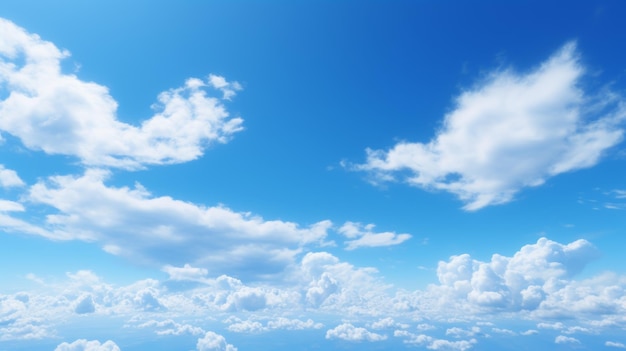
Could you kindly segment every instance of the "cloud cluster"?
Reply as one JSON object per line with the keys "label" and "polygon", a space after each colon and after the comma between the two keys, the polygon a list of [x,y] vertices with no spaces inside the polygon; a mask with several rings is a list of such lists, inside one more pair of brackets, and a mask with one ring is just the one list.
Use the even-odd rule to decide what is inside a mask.
{"label": "cloud cluster", "polygon": [[228,326],[228,331],[243,333],[255,333],[266,332],[274,330],[296,330],[315,329],[319,329],[325,326],[321,323],[315,323],[312,319],[308,319],[305,321],[298,319],[291,319],[283,317],[279,317],[268,321],[264,324],[258,321],[252,320],[236,321]]}
{"label": "cloud cluster", "polygon": [[377,181],[393,180],[396,174],[409,174],[403,181],[415,186],[451,192],[464,201],[466,210],[476,210],[486,206],[504,203],[512,200],[515,194],[523,188],[541,185],[548,179],[559,174],[595,165],[606,150],[622,141],[624,132],[622,126],[626,113],[626,102],[615,93],[606,90],[597,96],[590,96],[580,85],[585,70],[579,61],[574,43],[568,43],[545,62],[529,73],[522,74],[507,70],[494,72],[485,81],[462,93],[456,100],[455,108],[445,116],[441,129],[429,143],[401,142],[389,150],[367,150],[367,162],[356,167],[360,170],[371,172]]}
{"label": "cloud cluster", "polygon": [[382,341],[387,339],[387,336],[368,331],[367,329],[360,327],[356,327],[349,323],[344,323],[339,325],[333,329],[328,330],[326,334],[326,339],[338,339],[355,342],[368,341],[372,342],[375,341]]}
{"label": "cloud cluster", "polygon": [[225,338],[221,335],[214,332],[209,331],[201,338],[197,342],[197,351],[237,351],[237,348],[232,345],[227,343]]}
{"label": "cloud cluster", "polygon": [[70,343],[64,342],[56,347],[54,351],[121,351],[114,341],[109,340],[103,343],[96,340],[89,341],[85,339],[80,339]]}
{"label": "cloud cluster", "polygon": [[[88,270],[68,273],[64,281],[52,283],[37,277],[30,277],[46,288],[41,291],[0,296],[0,340],[49,338],[56,333],[53,326],[73,320],[83,324],[102,316],[114,315],[127,320],[127,326],[151,330],[158,335],[173,337],[186,335],[199,337],[198,350],[229,349],[226,341],[208,331],[220,319],[229,332],[257,334],[281,330],[321,329],[323,324],[305,316],[318,315],[326,320],[341,316],[345,321],[326,331],[326,339],[356,342],[381,342],[388,339],[391,332],[404,343],[436,350],[468,350],[487,338],[528,337],[538,334],[547,335],[558,343],[574,343],[573,339],[581,341],[575,334],[600,335],[605,328],[626,328],[626,277],[604,274],[580,281],[573,279],[597,253],[588,241],[581,240],[563,244],[542,238],[535,243],[523,247],[511,256],[495,254],[489,262],[476,261],[468,255],[458,255],[440,263],[437,272],[440,282],[424,289],[410,292],[383,287],[375,270],[355,267],[326,252],[308,253],[295,265],[280,287],[271,282],[256,282],[252,285],[230,276],[209,277],[207,271],[188,265],[163,269],[171,274],[168,280],[144,279],[125,286],[113,286]],[[190,282],[196,283],[181,289],[172,289],[171,283]],[[525,328],[511,327],[510,321],[523,322]],[[89,320],[80,317],[81,313],[90,313]],[[357,320],[363,325],[355,325],[351,321]]]}
{"label": "cloud cluster", "polygon": [[229,83],[223,77],[212,75],[205,81],[194,78],[188,80],[183,87],[168,90],[159,94],[154,115],[137,126],[121,122],[116,115],[117,104],[105,87],[92,82],[85,82],[70,74],[64,74],[61,70],[61,62],[69,53],[4,19],[0,19],[0,30],[3,34],[0,40],[0,89],[8,91],[8,96],[0,101],[0,130],[19,138],[27,148],[51,154],[71,155],[79,158],[85,165],[117,167],[134,169],[148,165],[169,164],[189,161],[200,157],[208,144],[215,142],[225,142],[235,133],[242,130],[242,118],[231,118],[221,100],[207,95],[206,88],[215,88],[223,93],[222,99],[230,100],[241,87],[237,82]]}
{"label": "cloud cluster", "polygon": [[403,330],[396,330],[393,336],[404,338],[403,343],[416,346],[424,346],[428,349],[433,350],[448,350],[463,351],[471,349],[477,342],[477,340],[473,338],[468,340],[461,340],[453,341],[435,338],[431,336],[423,334],[416,334]]}
{"label": "cloud cluster", "polygon": [[[467,254],[451,257],[447,262],[443,261],[439,262],[437,273],[441,285],[430,286],[430,293],[441,302],[449,303],[458,308],[469,309],[477,311],[539,311],[543,313],[552,308],[564,298],[570,295],[563,292],[574,288],[575,283],[569,283],[571,278],[582,270],[587,263],[598,255],[597,250],[587,241],[582,239],[565,245],[541,237],[535,244],[524,246],[511,257],[494,254],[490,262],[483,262],[473,259]],[[597,303],[596,308],[602,304]]]}

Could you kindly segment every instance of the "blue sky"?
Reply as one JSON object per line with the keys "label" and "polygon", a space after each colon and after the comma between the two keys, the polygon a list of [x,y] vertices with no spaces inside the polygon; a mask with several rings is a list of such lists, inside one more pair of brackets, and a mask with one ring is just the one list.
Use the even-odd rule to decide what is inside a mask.
{"label": "blue sky", "polygon": [[624,132],[626,125],[626,62],[624,17],[626,5],[618,0],[593,2],[485,1],[303,1],[61,2],[15,1],[0,5],[0,265],[0,350],[96,351],[169,350],[341,350],[626,349],[626,271],[623,257],[626,201]]}

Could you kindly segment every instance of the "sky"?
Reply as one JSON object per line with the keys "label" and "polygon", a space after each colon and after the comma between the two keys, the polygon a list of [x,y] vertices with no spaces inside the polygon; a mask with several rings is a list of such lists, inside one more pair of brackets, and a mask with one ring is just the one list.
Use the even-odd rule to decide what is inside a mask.
{"label": "sky", "polygon": [[626,25],[626,3],[618,0],[580,1],[329,1],[47,1],[20,0],[0,4],[0,267],[0,351],[123,351],[150,350],[214,351],[279,350],[626,350],[626,144]]}

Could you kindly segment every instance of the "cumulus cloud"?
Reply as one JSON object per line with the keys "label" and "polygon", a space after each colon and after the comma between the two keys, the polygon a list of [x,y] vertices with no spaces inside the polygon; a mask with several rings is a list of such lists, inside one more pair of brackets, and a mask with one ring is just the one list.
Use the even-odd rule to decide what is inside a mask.
{"label": "cumulus cloud", "polygon": [[326,339],[340,339],[355,342],[368,341],[372,342],[386,340],[387,336],[371,332],[364,328],[356,327],[349,323],[344,323],[339,325],[333,329],[328,330],[326,334]]}
{"label": "cumulus cloud", "polygon": [[346,241],[346,250],[353,250],[360,247],[377,247],[397,245],[411,238],[411,234],[397,234],[393,232],[387,232],[377,233],[373,232],[374,224],[363,225],[359,223],[351,222],[346,222],[338,231],[347,238],[352,240]]}
{"label": "cumulus cloud", "polygon": [[429,143],[401,142],[389,150],[367,150],[367,163],[355,167],[360,170],[371,172],[379,182],[394,179],[397,174],[409,174],[403,181],[414,186],[451,192],[464,201],[466,210],[477,210],[486,206],[510,202],[522,188],[541,185],[548,179],[559,174],[596,165],[606,150],[622,141],[624,132],[621,126],[626,115],[626,105],[623,99],[613,92],[603,91],[599,96],[592,96],[583,90],[581,82],[585,70],[579,61],[575,43],[568,43],[537,68],[524,74],[509,70],[495,71],[483,82],[464,92],[456,99],[454,109],[444,117],[442,128]]}
{"label": "cumulus cloud", "polygon": [[[0,102],[0,130],[19,138],[27,148],[53,154],[77,156],[84,164],[134,169],[148,165],[169,164],[190,161],[202,156],[204,149],[208,144],[216,142],[224,143],[235,133],[242,130],[242,118],[231,118],[221,100],[207,94],[207,87],[222,91],[223,99],[230,100],[241,87],[237,82],[230,83],[220,76],[210,75],[206,81],[194,78],[188,80],[183,87],[168,90],[159,94],[154,115],[137,126],[118,121],[116,114],[117,104],[106,87],[90,82],[83,81],[74,75],[62,73],[60,66],[63,59],[68,57],[69,53],[4,19],[0,19],[0,30],[3,34],[0,44],[0,89],[8,91],[7,97]],[[0,174],[0,179],[7,179],[14,184],[19,181],[10,174]]]}
{"label": "cumulus cloud", "polygon": [[330,221],[322,221],[302,229],[295,223],[276,220],[268,221],[248,213],[239,213],[222,206],[206,207],[166,197],[155,197],[139,184],[132,188],[107,187],[104,182],[109,175],[108,171],[89,169],[81,176],[56,176],[40,182],[30,188],[29,198],[32,202],[51,206],[59,212],[45,217],[48,230],[43,234],[58,240],[76,239],[99,243],[110,253],[162,264],[165,270],[177,278],[193,275],[197,277],[205,271],[190,267],[176,268],[188,263],[207,268],[214,272],[237,274],[241,276],[266,275],[278,273],[291,263],[304,245],[322,242],[332,225]]}
{"label": "cumulus cloud", "polygon": [[109,340],[101,344],[99,341],[95,340],[89,341],[85,339],[80,339],[70,343],[64,342],[56,347],[54,351],[121,351],[114,341]]}
{"label": "cumulus cloud", "polygon": [[562,336],[564,335],[560,335],[555,338],[555,343],[558,344],[580,344],[580,341],[577,339],[572,337]]}
{"label": "cumulus cloud", "polygon": [[499,310],[534,310],[547,301],[548,297],[560,289],[564,279],[568,279],[582,270],[587,263],[598,255],[597,251],[588,241],[581,239],[565,245],[541,237],[536,244],[523,246],[512,258],[495,254],[489,262],[481,262],[473,259],[467,254],[451,257],[448,262],[440,261],[437,272],[441,285],[431,287],[433,293],[455,300],[467,301],[472,305],[481,309],[494,311]]}
{"label": "cumulus cloud", "polygon": [[237,351],[237,348],[232,345],[227,343],[225,338],[222,335],[209,331],[202,338],[198,339],[197,344],[197,351]]}
{"label": "cumulus cloud", "polygon": [[393,318],[389,317],[378,320],[369,326],[373,329],[386,329],[394,327],[402,328],[405,329],[409,327],[409,325],[404,323],[400,323],[396,322]]}
{"label": "cumulus cloud", "polygon": [[308,280],[308,287],[305,294],[307,305],[323,310],[334,311],[344,309],[352,313],[377,314],[381,309],[380,304],[385,297],[390,286],[385,284],[376,276],[377,270],[370,267],[356,267],[346,262],[341,262],[338,258],[327,252],[310,252],[304,256],[295,274],[306,284]]}

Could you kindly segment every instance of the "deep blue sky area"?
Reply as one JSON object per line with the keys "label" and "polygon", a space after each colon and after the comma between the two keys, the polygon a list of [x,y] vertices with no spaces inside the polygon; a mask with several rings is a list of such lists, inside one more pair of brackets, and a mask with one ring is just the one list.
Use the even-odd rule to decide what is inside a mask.
{"label": "deep blue sky area", "polygon": [[622,251],[626,244],[626,151],[623,140],[626,129],[626,4],[622,1],[303,1],[21,1],[0,4],[0,266],[0,326],[0,350],[102,351],[163,350],[348,350],[617,349],[626,349],[626,271]]}

